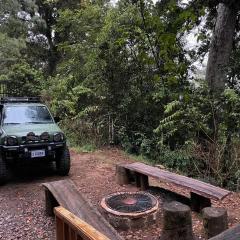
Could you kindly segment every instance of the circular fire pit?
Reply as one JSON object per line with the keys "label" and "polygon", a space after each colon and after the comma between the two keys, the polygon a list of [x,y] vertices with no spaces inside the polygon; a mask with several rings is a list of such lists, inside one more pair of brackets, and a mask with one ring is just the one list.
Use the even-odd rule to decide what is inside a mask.
{"label": "circular fire pit", "polygon": [[111,225],[118,229],[124,230],[128,230],[134,228],[145,227],[152,224],[156,222],[158,215],[159,206],[158,201],[153,195],[147,193],[141,192],[118,192],[120,193],[115,193],[108,196],[102,199],[101,203],[101,207],[103,208],[105,215]]}

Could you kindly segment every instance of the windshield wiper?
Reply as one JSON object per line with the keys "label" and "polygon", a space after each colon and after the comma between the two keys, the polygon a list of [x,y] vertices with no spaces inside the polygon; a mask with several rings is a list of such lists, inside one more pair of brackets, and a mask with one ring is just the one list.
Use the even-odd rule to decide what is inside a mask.
{"label": "windshield wiper", "polygon": [[17,125],[22,123],[3,123],[6,125]]}

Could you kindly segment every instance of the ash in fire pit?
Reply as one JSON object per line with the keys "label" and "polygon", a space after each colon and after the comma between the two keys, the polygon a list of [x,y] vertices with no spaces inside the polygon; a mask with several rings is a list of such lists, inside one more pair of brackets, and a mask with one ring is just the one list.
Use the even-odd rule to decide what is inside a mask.
{"label": "ash in fire pit", "polygon": [[128,192],[121,192],[119,193],[115,193],[108,196],[102,199],[101,203],[101,207],[103,208],[105,215],[108,220],[115,228],[119,229],[126,230],[134,228],[145,227],[154,223],[155,223],[158,217],[158,201],[155,197],[150,194],[141,192],[134,193]]}

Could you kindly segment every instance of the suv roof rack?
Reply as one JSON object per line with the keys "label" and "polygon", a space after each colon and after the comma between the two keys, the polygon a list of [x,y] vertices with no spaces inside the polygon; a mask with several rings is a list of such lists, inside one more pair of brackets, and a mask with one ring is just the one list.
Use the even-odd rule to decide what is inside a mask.
{"label": "suv roof rack", "polygon": [[41,98],[39,97],[2,97],[1,99],[0,97],[0,102],[3,103],[39,103],[41,102]]}

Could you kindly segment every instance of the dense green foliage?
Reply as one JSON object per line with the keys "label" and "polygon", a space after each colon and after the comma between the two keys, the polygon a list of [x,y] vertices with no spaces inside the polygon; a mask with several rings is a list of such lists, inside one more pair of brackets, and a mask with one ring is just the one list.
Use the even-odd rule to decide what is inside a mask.
{"label": "dense green foliage", "polygon": [[[239,155],[240,99],[238,90],[239,68],[239,35],[236,30],[235,45],[228,71],[229,83],[221,97],[212,96],[203,80],[196,78],[194,62],[202,59],[208,51],[210,36],[216,14],[216,6],[205,6],[199,1],[190,1],[185,5],[184,1],[164,0],[155,3],[150,0],[140,1],[119,0],[115,6],[106,1],[75,1],[51,0],[32,0],[16,1],[8,0],[0,3],[0,80],[8,80],[8,92],[17,95],[32,95],[41,94],[43,98],[50,106],[53,112],[61,118],[61,123],[74,144],[99,146],[110,144],[121,146],[129,152],[142,155],[169,168],[222,185],[236,188],[240,177],[239,166]],[[204,25],[197,34],[199,42],[195,49],[189,50],[186,36],[191,30],[198,28],[200,24]]]}

